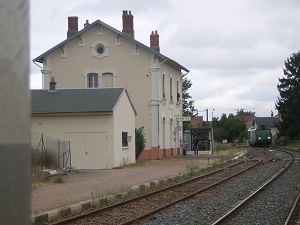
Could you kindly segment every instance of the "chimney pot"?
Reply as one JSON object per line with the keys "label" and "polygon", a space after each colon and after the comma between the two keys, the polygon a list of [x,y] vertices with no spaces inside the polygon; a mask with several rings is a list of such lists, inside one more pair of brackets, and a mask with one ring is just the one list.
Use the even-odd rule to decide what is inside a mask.
{"label": "chimney pot", "polygon": [[127,10],[123,10],[123,16],[122,14],[123,24],[123,28],[122,32],[133,38],[134,38],[134,33],[133,18],[134,18],[132,14],[131,15],[131,11],[129,11],[129,15],[128,16],[128,12]]}
{"label": "chimney pot", "polygon": [[53,91],[51,92],[56,91],[56,86],[57,82],[56,84],[55,79],[53,75],[51,78],[51,81],[49,82],[50,84],[50,90],[48,91]]}
{"label": "chimney pot", "polygon": [[86,24],[85,22],[84,27],[88,26],[89,24],[89,20],[86,20]]}
{"label": "chimney pot", "polygon": [[70,16],[72,17],[68,17],[68,25],[67,38],[68,38],[74,34],[78,32],[78,17],[76,16]]}
{"label": "chimney pot", "polygon": [[159,35],[156,29],[154,34],[154,31],[151,32],[150,39],[150,47],[155,50],[159,52],[160,52],[159,41]]}

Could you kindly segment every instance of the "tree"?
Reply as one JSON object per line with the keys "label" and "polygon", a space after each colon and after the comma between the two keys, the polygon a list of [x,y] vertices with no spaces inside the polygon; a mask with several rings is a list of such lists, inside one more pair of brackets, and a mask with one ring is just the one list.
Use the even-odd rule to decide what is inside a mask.
{"label": "tree", "polygon": [[244,109],[242,108],[236,111],[236,115],[254,115],[257,113],[250,111],[244,111]]}
{"label": "tree", "polygon": [[[192,85],[192,83],[190,79],[189,79],[185,76],[183,76],[182,93],[182,112],[183,116],[187,117],[188,116],[193,116],[193,112],[196,111],[194,104],[194,101],[190,95],[188,91],[188,90]],[[189,129],[190,122],[183,122],[183,128],[184,130]]]}
{"label": "tree", "polygon": [[246,128],[246,124],[245,122],[241,120],[236,118],[233,114],[229,114],[227,118],[226,114],[222,114],[221,118],[219,121],[215,120],[213,125],[214,133],[214,139],[217,141],[227,140],[229,142],[233,142],[234,140],[238,140],[238,142],[242,142],[246,136],[247,135]]}
{"label": "tree", "polygon": [[192,81],[185,76],[183,77],[182,94],[182,104],[183,116],[193,116],[193,112],[195,111],[194,101],[190,95],[188,91],[188,90],[192,85]]}
{"label": "tree", "polygon": [[277,87],[280,96],[276,102],[275,106],[278,111],[281,118],[278,129],[279,131],[279,135],[288,137],[289,139],[298,140],[300,139],[300,51],[292,54],[292,55],[284,61],[283,75],[284,74],[282,78],[278,78],[279,82],[277,85]]}

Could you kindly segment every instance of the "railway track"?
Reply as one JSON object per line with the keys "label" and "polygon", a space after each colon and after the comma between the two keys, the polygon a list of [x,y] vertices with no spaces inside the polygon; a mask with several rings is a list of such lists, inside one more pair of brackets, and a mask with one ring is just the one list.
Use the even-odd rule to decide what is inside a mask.
{"label": "railway track", "polygon": [[[289,154],[290,157],[285,166],[266,182],[255,191],[219,219],[212,223],[213,225],[224,224],[286,224],[284,225],[296,224],[299,219],[299,207],[300,195],[299,193],[292,208],[291,205],[291,200],[295,194],[295,187],[299,181],[292,182],[295,186],[291,185],[286,181],[286,177],[291,175],[287,174],[288,172],[293,173],[293,167],[297,166],[295,160],[295,155],[300,156],[298,152],[294,153],[290,150],[286,151],[285,148],[285,154]],[[277,212],[269,205],[277,205]],[[287,211],[291,208],[291,213],[287,216]],[[281,196],[280,204],[277,202]],[[290,189],[281,188],[286,186]],[[289,192],[288,195],[283,192]]]}
{"label": "railway track", "polygon": [[285,222],[285,225],[295,225],[300,224],[300,193],[299,191],[297,197],[289,214]]}
{"label": "railway track", "polygon": [[53,223],[53,225],[66,224],[107,224],[105,225],[114,224],[131,224],[144,219],[162,210],[200,194],[237,176],[267,160],[268,155],[262,151],[258,151],[250,157],[244,160],[240,160],[236,163],[232,165],[190,180],[180,183],[158,190],[112,205],[69,218]]}
{"label": "railway track", "polygon": [[[286,220],[284,224],[287,225],[295,225],[300,224],[300,190],[299,190],[292,207]],[[299,154],[298,156],[299,158],[296,158],[296,160],[300,160],[300,156],[300,152],[298,151],[297,151]],[[298,189],[300,187],[299,184],[297,185]]]}

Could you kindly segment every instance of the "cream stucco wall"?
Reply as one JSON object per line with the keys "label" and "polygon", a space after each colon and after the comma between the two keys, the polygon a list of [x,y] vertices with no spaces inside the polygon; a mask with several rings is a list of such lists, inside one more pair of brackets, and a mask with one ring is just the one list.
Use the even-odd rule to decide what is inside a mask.
{"label": "cream stucco wall", "polygon": [[[63,47],[54,51],[45,57],[44,65],[44,69],[51,72],[45,76],[44,83],[44,87],[47,88],[50,77],[54,75],[57,83],[57,88],[83,88],[87,87],[87,73],[98,73],[100,79],[102,74],[108,72],[113,74],[114,80],[114,85],[118,87],[126,87],[133,104],[136,109],[137,113],[136,121],[135,125],[137,128],[144,127],[146,142],[146,149],[150,149],[159,145],[162,149],[162,143],[164,143],[164,148],[174,148],[180,146],[180,139],[182,139],[182,132],[173,132],[175,127],[183,125],[179,122],[177,123],[176,118],[182,117],[181,104],[176,105],[177,98],[176,81],[179,80],[180,88],[179,87],[180,96],[182,96],[181,71],[172,67],[166,62],[160,60],[152,53],[119,36],[103,26],[99,28],[95,26],[84,32],[80,38],[76,38],[69,42]],[[102,44],[105,48],[105,53],[100,57],[95,57],[93,47],[98,44]],[[162,74],[166,74],[165,87],[166,96],[164,100],[162,94]],[[169,80],[171,76],[173,80],[173,104],[170,100],[170,86]],[[163,126],[165,130],[164,136],[162,133]]]}
{"label": "cream stucco wall", "polygon": [[[160,135],[160,141],[162,148],[164,144],[166,148],[176,148],[180,147],[180,145],[182,138],[182,130],[175,131],[175,127],[182,127],[182,122],[180,119],[182,116],[182,82],[181,75],[180,71],[176,70],[168,65],[162,64],[161,67],[159,81],[159,96],[160,100],[164,100],[160,105],[160,120],[161,134],[165,129],[165,134]],[[163,98],[163,92],[162,88],[163,84],[163,75],[165,75],[165,98]],[[177,101],[177,81],[178,83],[178,91],[180,95],[179,101]],[[172,77],[172,95],[170,92],[170,80]],[[165,137],[165,143],[162,138]],[[171,94],[173,98],[171,102]]]}
{"label": "cream stucco wall", "polygon": [[[89,168],[94,169],[104,169],[122,166],[123,164],[135,163],[135,115],[134,110],[130,102],[125,90],[124,90],[111,114],[74,114],[64,115],[60,114],[54,115],[33,115],[31,123],[31,131],[37,133],[42,133],[48,136],[69,141],[69,138],[75,138],[71,144],[72,166],[78,168],[84,164],[77,161],[86,159],[80,159],[80,155],[73,151],[87,151],[87,154],[93,154],[93,152],[87,149],[77,149],[76,144],[80,146],[85,145],[77,141],[75,137],[81,138],[83,134],[87,137],[85,141],[83,137],[82,142],[88,141],[92,143],[85,144],[87,148],[95,146],[96,150],[102,152],[96,153],[101,159],[97,160],[90,159],[90,164],[101,163],[101,165],[89,165]],[[127,148],[122,148],[122,132],[128,132],[128,135],[132,137]]]}
{"label": "cream stucco wall", "polygon": [[[115,167],[122,166],[126,164],[135,163],[135,114],[130,103],[125,91],[124,91],[116,106],[114,116],[114,126],[115,148],[114,153],[115,151],[114,157]],[[128,147],[122,147],[122,132],[128,132],[128,136],[130,136],[128,144]]]}
{"label": "cream stucco wall", "polygon": [[[32,116],[31,127],[31,131],[37,133],[43,133],[48,136],[64,140],[68,140],[66,136],[67,133],[106,133],[106,146],[108,151],[107,160],[107,165],[102,165],[97,169],[110,168],[115,166],[113,155],[114,143],[113,120],[113,114],[107,115],[93,114],[95,115],[54,115]],[[72,166],[76,168],[77,165],[72,162]],[[74,154],[76,153],[72,152],[72,142],[71,144],[71,153]],[[83,169],[82,167],[78,169]]]}

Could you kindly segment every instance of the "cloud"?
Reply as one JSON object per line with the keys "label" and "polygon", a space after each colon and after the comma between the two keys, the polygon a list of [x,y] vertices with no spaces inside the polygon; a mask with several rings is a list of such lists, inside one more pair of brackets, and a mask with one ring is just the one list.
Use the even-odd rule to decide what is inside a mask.
{"label": "cloud", "polygon": [[[300,16],[300,1],[296,0],[282,1],[266,0],[262,1],[256,0],[214,0],[210,1],[206,0],[195,1],[191,0],[182,1],[176,0],[154,0],[150,3],[146,1],[134,0],[125,1],[121,0],[112,1],[94,0],[87,1],[75,0],[71,2],[66,0],[56,1],[30,0],[31,26],[30,34],[31,44],[31,58],[35,58],[66,38],[67,32],[67,16],[79,16],[79,29],[82,29],[86,19],[92,22],[98,19],[117,29],[122,31],[122,10],[131,10],[134,18],[135,39],[149,46],[150,35],[151,31],[157,30],[160,36],[160,45],[161,53],[174,60],[190,70],[187,76],[192,81],[193,85],[189,91],[195,101],[196,106],[199,110],[215,108],[214,115],[220,116],[224,113],[236,113],[237,109],[243,108],[248,111],[256,111],[258,116],[269,116],[271,108],[274,112],[274,103],[277,99],[278,93],[276,86],[278,82],[278,77],[282,77],[282,69],[284,62],[291,54],[300,50]],[[41,87],[41,81],[40,68],[31,63],[31,87]]]}

